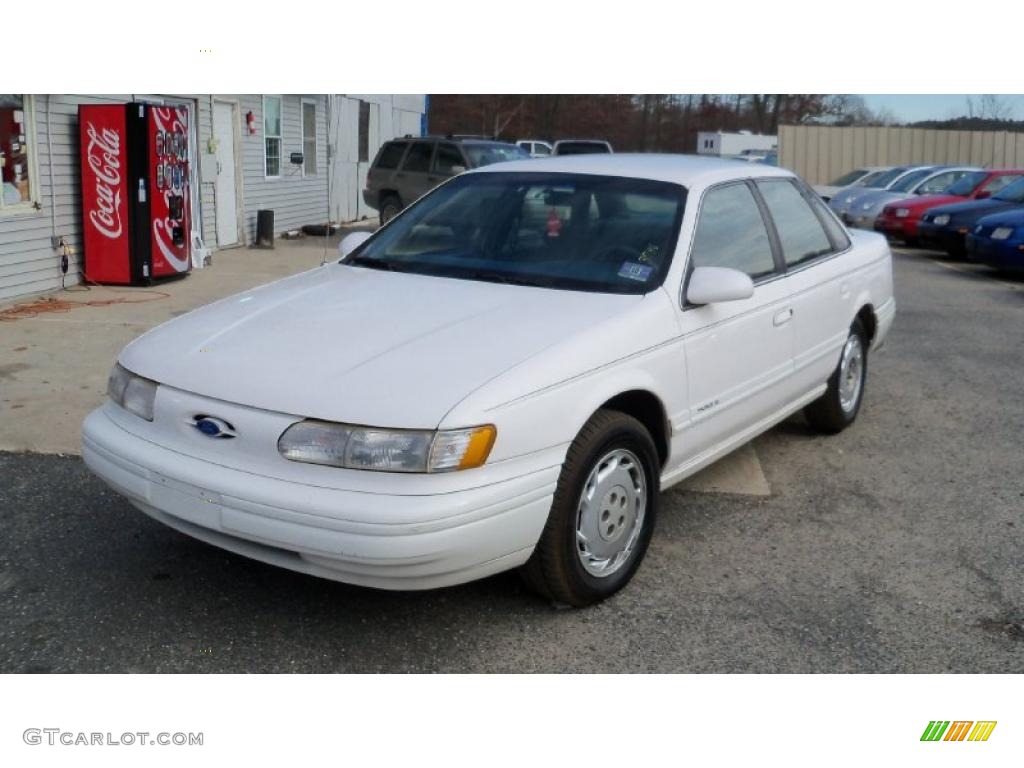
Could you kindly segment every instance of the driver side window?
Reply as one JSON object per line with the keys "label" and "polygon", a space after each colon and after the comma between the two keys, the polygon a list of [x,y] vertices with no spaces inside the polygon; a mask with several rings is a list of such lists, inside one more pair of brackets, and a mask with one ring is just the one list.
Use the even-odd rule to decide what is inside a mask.
{"label": "driver side window", "polygon": [[749,187],[741,182],[714,188],[706,192],[699,213],[691,254],[691,262],[694,267],[704,266],[733,268],[744,272],[755,280],[775,272],[775,266],[771,245],[764,220]]}

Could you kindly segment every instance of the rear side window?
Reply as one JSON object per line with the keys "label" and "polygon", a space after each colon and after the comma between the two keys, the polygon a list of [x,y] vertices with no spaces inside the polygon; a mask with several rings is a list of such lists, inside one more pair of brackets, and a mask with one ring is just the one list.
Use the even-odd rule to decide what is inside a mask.
{"label": "rear side window", "polygon": [[407,146],[406,142],[391,142],[384,145],[380,152],[376,165],[377,169],[390,170],[397,169]]}
{"label": "rear side window", "polygon": [[435,167],[438,172],[448,174],[454,173],[453,168],[457,166],[465,167],[466,163],[459,149],[456,145],[449,143],[443,143],[438,145],[435,161]]}
{"label": "rear side window", "polygon": [[846,250],[850,245],[849,236],[834,215],[820,197],[804,188],[805,193],[804,197],[808,200],[822,221],[836,251]]}
{"label": "rear side window", "polygon": [[793,266],[833,251],[832,245],[818,217],[814,212],[807,201],[794,184],[786,179],[756,182],[776,227],[787,266]]}
{"label": "rear side window", "polygon": [[403,170],[410,172],[428,172],[430,168],[431,159],[433,152],[433,144],[428,142],[416,142],[411,145],[403,166]]}
{"label": "rear side window", "polygon": [[755,279],[772,273],[775,268],[770,242],[765,224],[752,192],[743,182],[710,189],[704,196],[695,233],[691,259],[693,266],[726,267],[740,270]]}

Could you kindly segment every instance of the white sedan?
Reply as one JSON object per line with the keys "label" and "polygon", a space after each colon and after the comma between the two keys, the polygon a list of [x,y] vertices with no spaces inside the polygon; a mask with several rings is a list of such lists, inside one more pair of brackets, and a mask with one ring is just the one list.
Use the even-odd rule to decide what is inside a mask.
{"label": "white sedan", "polygon": [[448,586],[517,567],[539,593],[560,602],[585,606],[625,586],[640,565],[654,529],[660,493],[802,408],[812,425],[832,433],[852,424],[862,406],[869,351],[882,344],[894,317],[890,251],[881,235],[847,231],[803,181],[783,169],[707,158],[616,154],[511,162],[460,175],[431,192],[373,235],[348,235],[339,261],[214,303],[156,328],[125,347],[110,377],[109,400],[86,419],[82,452],[88,466],[146,514],[195,538],[268,563],[335,580],[393,590]]}

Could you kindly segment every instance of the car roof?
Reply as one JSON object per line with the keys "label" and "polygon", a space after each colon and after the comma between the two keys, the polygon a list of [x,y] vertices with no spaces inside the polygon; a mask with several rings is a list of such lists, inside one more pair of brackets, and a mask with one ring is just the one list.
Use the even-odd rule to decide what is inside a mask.
{"label": "car roof", "polygon": [[679,184],[687,188],[705,186],[723,181],[754,177],[775,177],[790,178],[796,176],[789,171],[772,166],[750,163],[738,163],[734,160],[692,155],[632,153],[574,155],[506,162],[471,171],[470,173],[538,172],[588,174],[657,180]]}

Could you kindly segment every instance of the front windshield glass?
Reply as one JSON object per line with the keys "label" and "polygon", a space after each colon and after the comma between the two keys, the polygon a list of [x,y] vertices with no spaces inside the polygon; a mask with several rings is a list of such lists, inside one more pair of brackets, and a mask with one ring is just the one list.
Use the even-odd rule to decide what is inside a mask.
{"label": "front windshield glass", "polygon": [[893,192],[903,193],[912,191],[920,182],[934,173],[934,169],[924,169],[907,173],[904,177],[890,187],[889,190]]}
{"label": "front windshield glass", "polygon": [[849,172],[832,181],[830,186],[844,187],[850,185],[866,176],[866,172],[861,169],[857,169]]}
{"label": "front windshield glass", "polygon": [[1016,203],[1024,203],[1024,178],[1006,187],[991,199],[994,199]]}
{"label": "front windshield glass", "polygon": [[473,167],[477,168],[503,161],[530,159],[530,155],[526,150],[519,146],[508,144],[463,144],[464,148]]}
{"label": "front windshield glass", "polygon": [[972,172],[964,175],[950,186],[943,194],[967,197],[974,193],[976,189],[988,176],[988,172]]}
{"label": "front windshield glass", "polygon": [[637,294],[651,291],[662,283],[674,250],[685,199],[684,187],[666,182],[582,174],[576,173],[471,173],[452,179],[416,203],[342,261],[348,265],[455,278],[520,284],[574,290]]}
{"label": "front windshield glass", "polygon": [[879,189],[884,188],[894,180],[899,177],[901,173],[905,172],[906,168],[895,168],[882,172],[869,183],[864,184],[865,187]]}

